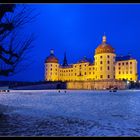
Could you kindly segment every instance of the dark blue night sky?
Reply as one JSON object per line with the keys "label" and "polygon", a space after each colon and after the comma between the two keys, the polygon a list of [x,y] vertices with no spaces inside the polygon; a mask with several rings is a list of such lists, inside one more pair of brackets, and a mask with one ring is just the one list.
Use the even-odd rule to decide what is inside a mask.
{"label": "dark blue night sky", "polygon": [[107,41],[115,50],[117,55],[126,55],[129,53],[138,60],[138,74],[140,74],[140,65],[139,67],[140,58],[139,53],[140,55],[140,4],[27,4],[31,7],[35,8],[35,12],[39,12],[40,14],[35,21],[29,24],[24,28],[24,32],[34,32],[37,37],[34,43],[34,47],[30,54],[32,63],[27,69],[16,75],[6,78],[2,77],[3,80],[33,81],[44,80],[44,62],[45,58],[49,55],[51,47],[53,48],[56,56],[61,64],[64,56],[65,50],[67,54],[68,63],[76,63],[80,59],[85,56],[89,57],[93,59],[94,52],[96,47],[101,43],[103,34],[105,33],[107,37]]}

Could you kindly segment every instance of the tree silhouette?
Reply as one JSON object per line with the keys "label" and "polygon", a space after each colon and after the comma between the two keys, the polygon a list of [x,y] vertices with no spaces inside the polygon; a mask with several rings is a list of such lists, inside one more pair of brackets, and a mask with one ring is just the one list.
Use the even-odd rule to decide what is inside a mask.
{"label": "tree silhouette", "polygon": [[33,11],[33,9],[29,8],[23,4],[24,5],[12,4],[0,4],[0,75],[3,76],[9,76],[15,74],[20,71],[23,70],[23,67],[18,68],[20,63],[20,67],[21,66],[21,62],[25,60],[26,60],[26,55],[29,51],[33,46],[32,44],[35,38],[33,34],[27,35],[24,34],[22,29],[22,33],[20,35],[21,28],[23,28],[23,25],[32,21],[38,15],[32,15]]}

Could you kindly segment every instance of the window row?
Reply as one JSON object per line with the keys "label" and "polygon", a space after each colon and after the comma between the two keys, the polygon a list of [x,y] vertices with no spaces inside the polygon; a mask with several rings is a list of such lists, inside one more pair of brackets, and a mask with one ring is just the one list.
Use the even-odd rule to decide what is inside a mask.
{"label": "window row", "polygon": [[127,63],[129,62],[121,62],[123,63],[119,62],[118,65],[121,66],[119,65],[123,65],[127,64],[125,65],[132,64],[132,62]]}
{"label": "window row", "polygon": [[[125,74],[125,72],[120,72],[120,71],[117,73],[121,74]],[[126,72],[127,75],[129,72],[127,71]],[[132,74],[132,71],[131,72],[130,70],[130,74]]]}

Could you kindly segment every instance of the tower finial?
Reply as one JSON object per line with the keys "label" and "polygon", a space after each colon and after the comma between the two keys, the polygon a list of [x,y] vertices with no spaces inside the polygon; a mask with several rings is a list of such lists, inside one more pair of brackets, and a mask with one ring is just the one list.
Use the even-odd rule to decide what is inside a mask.
{"label": "tower finial", "polygon": [[104,31],[104,36],[102,38],[102,42],[105,43],[106,43],[106,38],[105,33]]}
{"label": "tower finial", "polygon": [[50,51],[51,56],[52,55],[54,54],[54,50],[52,48]]}

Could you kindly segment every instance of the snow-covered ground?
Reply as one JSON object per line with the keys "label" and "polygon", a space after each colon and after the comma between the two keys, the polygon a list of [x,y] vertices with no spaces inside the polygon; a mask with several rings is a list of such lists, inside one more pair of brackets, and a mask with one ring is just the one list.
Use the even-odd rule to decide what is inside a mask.
{"label": "snow-covered ground", "polygon": [[61,90],[60,93],[56,90],[32,90],[34,91],[26,90],[11,90],[11,93],[0,93],[0,104],[5,106],[4,112],[5,116],[0,119],[0,136],[7,136],[11,135],[18,136],[140,136],[140,90],[125,90],[114,92],[105,91],[79,90],[65,90]]}

